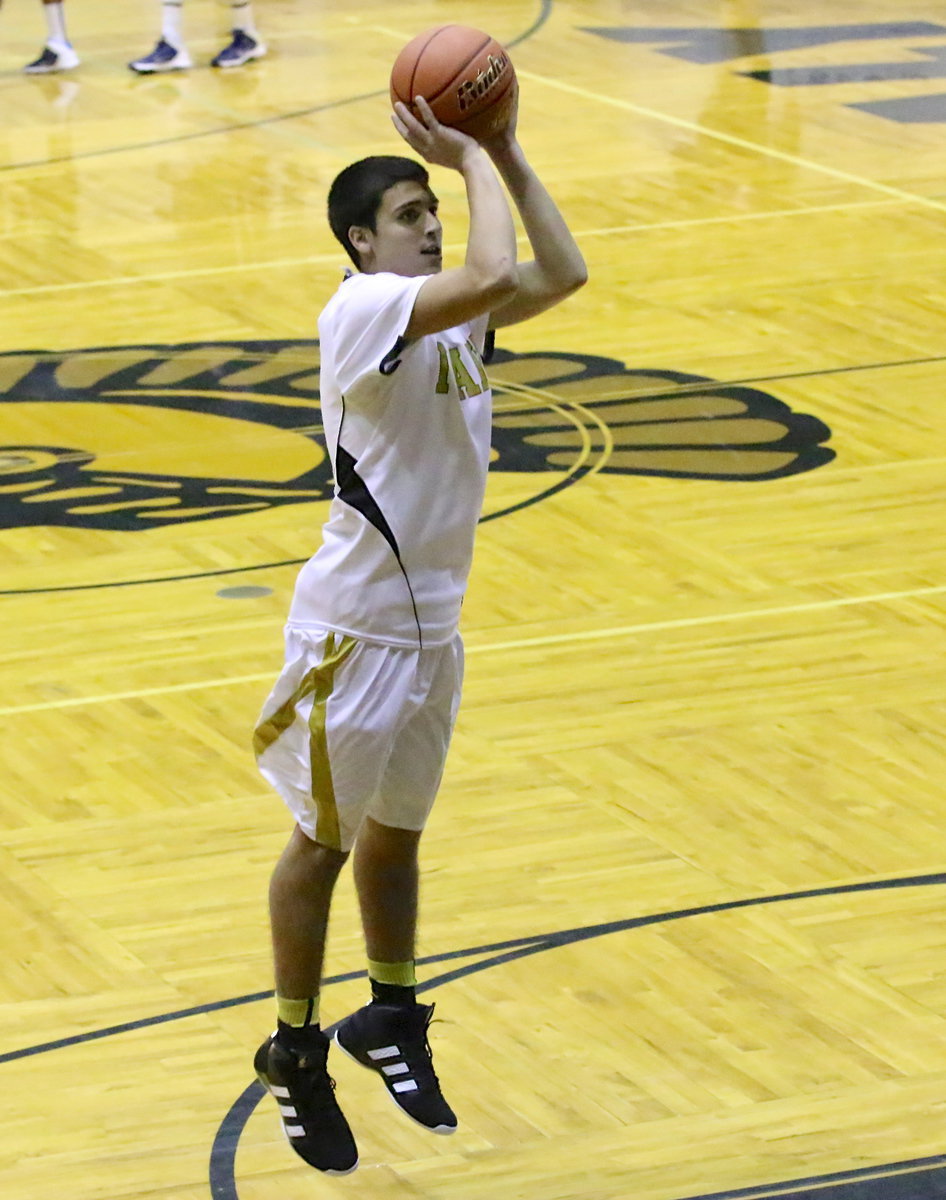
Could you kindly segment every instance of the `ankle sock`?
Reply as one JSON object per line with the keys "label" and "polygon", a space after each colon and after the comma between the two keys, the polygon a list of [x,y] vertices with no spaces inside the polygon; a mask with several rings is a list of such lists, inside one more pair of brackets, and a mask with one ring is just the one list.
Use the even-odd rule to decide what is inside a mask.
{"label": "ankle sock", "polygon": [[415,964],[413,960],[401,963],[381,963],[368,960],[368,970],[373,1002],[382,1004],[408,1007],[416,1004],[416,983]]}
{"label": "ankle sock", "polygon": [[286,1024],[299,1027],[311,1024],[319,1025],[319,996],[297,999],[286,998],[277,993],[276,997],[278,1018]]}
{"label": "ankle sock", "polygon": [[182,0],[162,0],[161,9],[161,38],[179,51],[183,46],[182,23]]}

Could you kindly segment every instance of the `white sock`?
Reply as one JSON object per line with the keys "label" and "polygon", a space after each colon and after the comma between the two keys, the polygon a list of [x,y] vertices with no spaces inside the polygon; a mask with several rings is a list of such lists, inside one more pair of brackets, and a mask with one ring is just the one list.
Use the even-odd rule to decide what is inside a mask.
{"label": "white sock", "polygon": [[253,17],[251,0],[231,0],[231,23],[234,30],[242,31],[256,38],[256,32]]}
{"label": "white sock", "polygon": [[66,28],[62,1],[43,5],[46,19],[49,40],[69,44]]}
{"label": "white sock", "polygon": [[183,47],[182,28],[182,0],[162,0],[161,9],[161,35],[164,40],[177,49]]}

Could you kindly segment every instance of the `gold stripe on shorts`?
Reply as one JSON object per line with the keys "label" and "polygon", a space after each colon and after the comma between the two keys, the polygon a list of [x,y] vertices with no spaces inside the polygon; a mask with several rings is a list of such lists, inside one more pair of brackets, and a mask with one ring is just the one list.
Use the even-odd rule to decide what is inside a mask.
{"label": "gold stripe on shorts", "polygon": [[309,717],[311,793],[317,809],[317,835],[319,842],[340,850],[340,834],[337,808],[327,746],[326,720],[327,702],[333,691],[336,670],[356,646],[355,638],[344,635],[336,645],[336,634],[328,634],[325,656],[321,664],[308,671],[292,695],[269,717],[256,728],[252,742],[257,759],[294,723],[297,705],[309,694],[313,694],[313,706]]}
{"label": "gold stripe on shorts", "polygon": [[309,718],[310,742],[310,768],[312,796],[317,808],[317,834],[319,842],[335,849],[342,849],[337,807],[328,753],[326,724],[327,702],[333,691],[336,670],[355,647],[356,639],[344,635],[336,647],[335,634],[330,634],[326,646],[326,655],[321,666],[314,671],[315,685],[313,704]]}

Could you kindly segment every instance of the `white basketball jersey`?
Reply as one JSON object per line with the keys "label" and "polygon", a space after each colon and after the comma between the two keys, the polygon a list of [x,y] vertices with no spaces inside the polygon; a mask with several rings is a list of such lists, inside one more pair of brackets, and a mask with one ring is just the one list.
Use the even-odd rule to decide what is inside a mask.
{"label": "white basketball jersey", "polygon": [[418,647],[442,644],[454,637],[471,564],[475,531],[481,510],[491,446],[491,395],[480,355],[489,317],[406,343],[402,341],[418,291],[429,278],[378,273],[354,275],[345,280],[322,312],[318,322],[321,350],[321,405],[326,444],[334,466],[335,492],[320,548],[300,572],[288,618],[291,625],[329,628],[383,644]]}

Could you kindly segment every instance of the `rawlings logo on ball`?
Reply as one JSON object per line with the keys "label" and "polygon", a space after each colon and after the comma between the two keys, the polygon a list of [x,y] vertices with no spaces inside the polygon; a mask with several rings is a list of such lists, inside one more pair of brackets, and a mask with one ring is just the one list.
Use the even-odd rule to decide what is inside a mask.
{"label": "rawlings logo on ball", "polygon": [[497,56],[489,54],[487,67],[479,72],[473,80],[465,80],[457,90],[457,102],[461,111],[467,110],[490,91],[503,76],[509,67],[509,59],[504,53]]}

